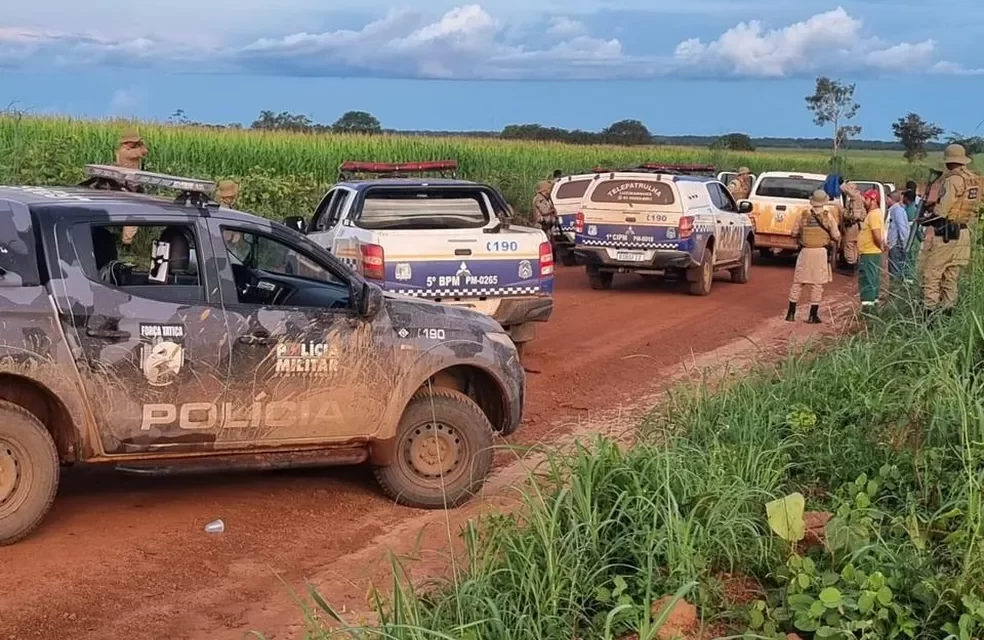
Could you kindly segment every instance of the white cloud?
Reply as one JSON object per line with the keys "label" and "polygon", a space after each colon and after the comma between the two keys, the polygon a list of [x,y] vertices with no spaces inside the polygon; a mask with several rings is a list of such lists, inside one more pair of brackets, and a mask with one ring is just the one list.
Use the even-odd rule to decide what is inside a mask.
{"label": "white cloud", "polygon": [[0,28],[0,67],[35,67],[77,65],[139,66],[212,71],[322,76],[355,75],[457,79],[568,78],[640,78],[673,75],[693,76],[782,77],[828,72],[920,72],[972,75],[984,72],[937,60],[935,42],[885,42],[859,19],[840,7],[783,27],[771,28],[759,21],[742,22],[709,41],[694,38],[681,41],[667,53],[629,54],[618,37],[602,38],[588,35],[584,24],[562,14],[548,21],[502,22],[479,3],[453,7],[438,17],[419,9],[392,9],[382,17],[359,28],[251,38],[237,44],[168,39],[130,32],[124,37],[20,28]]}
{"label": "white cloud", "polygon": [[744,22],[726,31],[717,39],[706,44],[698,39],[687,40],[677,46],[673,57],[681,64],[699,70],[723,72],[741,76],[780,77],[829,70],[917,71],[926,69],[932,62],[935,46],[932,40],[915,43],[886,44],[876,36],[865,33],[862,20],[851,16],[841,6],[833,10],[815,15],[806,20],[780,28],[767,30],[760,21]]}
{"label": "white cloud", "polygon": [[546,32],[548,36],[563,38],[581,35],[586,32],[586,28],[584,24],[565,16],[552,18]]}

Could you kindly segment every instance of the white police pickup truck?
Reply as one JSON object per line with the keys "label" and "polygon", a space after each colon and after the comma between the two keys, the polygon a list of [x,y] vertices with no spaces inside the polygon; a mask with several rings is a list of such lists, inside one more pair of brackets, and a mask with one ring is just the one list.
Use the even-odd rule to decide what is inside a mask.
{"label": "white police pickup truck", "polygon": [[643,276],[673,274],[686,278],[691,295],[710,294],[715,271],[728,270],[733,281],[744,284],[750,280],[754,231],[749,214],[751,204],[739,205],[720,181],[702,174],[707,168],[671,169],[658,165],[644,165],[628,172],[614,172],[597,175],[586,192],[575,222],[575,252],[585,261],[587,275],[592,288],[606,289],[611,287],[615,273],[635,273]]}
{"label": "white police pickup truck", "polygon": [[[393,164],[346,162],[340,167],[340,181],[325,195],[309,222],[300,217],[287,218],[287,225],[297,229],[342,260],[363,277],[391,293],[470,308],[493,317],[505,328],[519,350],[535,336],[535,323],[547,322],[553,310],[554,266],[552,248],[545,233],[539,229],[510,225],[508,206],[499,191],[487,185],[453,178],[455,161]],[[451,171],[452,177],[409,177],[409,175]]]}

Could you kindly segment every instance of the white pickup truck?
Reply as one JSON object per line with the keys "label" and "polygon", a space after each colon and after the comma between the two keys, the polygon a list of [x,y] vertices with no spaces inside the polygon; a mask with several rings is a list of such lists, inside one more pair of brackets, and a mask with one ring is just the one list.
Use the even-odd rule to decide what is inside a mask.
{"label": "white pickup truck", "polygon": [[[546,234],[540,229],[510,225],[509,208],[501,194],[489,185],[451,178],[408,177],[408,175],[454,170],[458,165],[451,161],[407,164],[343,163],[340,180],[323,198],[310,221],[296,215],[285,222],[331,252],[366,279],[391,293],[470,308],[495,318],[507,331],[519,350],[535,336],[535,323],[547,322],[553,310],[554,255]],[[371,174],[371,179],[356,179],[358,174]]]}

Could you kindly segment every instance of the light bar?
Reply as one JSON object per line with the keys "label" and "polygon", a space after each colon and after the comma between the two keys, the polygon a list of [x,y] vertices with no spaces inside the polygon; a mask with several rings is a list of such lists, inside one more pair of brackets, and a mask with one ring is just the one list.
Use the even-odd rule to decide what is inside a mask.
{"label": "light bar", "polygon": [[693,171],[716,171],[716,165],[684,164],[646,163],[639,166],[640,168],[651,170]]}
{"label": "light bar", "polygon": [[211,194],[216,188],[216,183],[211,181],[175,176],[109,165],[88,164],[85,168],[88,177],[107,179],[122,183],[128,183],[169,188],[181,191]]}
{"label": "light bar", "polygon": [[404,172],[451,171],[457,170],[459,164],[455,161],[437,161],[406,163],[377,163],[348,161],[341,164],[339,170],[343,172],[355,172],[380,174]]}

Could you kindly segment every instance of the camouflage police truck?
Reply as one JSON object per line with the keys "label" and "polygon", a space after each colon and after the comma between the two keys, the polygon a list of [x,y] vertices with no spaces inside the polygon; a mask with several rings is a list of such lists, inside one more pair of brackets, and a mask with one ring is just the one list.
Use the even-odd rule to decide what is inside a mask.
{"label": "camouflage police truck", "polygon": [[[425,508],[454,507],[480,489],[490,469],[493,433],[510,434],[521,420],[526,380],[513,342],[495,319],[469,309],[386,294],[314,242],[284,225],[218,206],[210,200],[214,183],[109,166],[89,165],[89,179],[73,188],[0,187],[0,544],[9,544],[29,534],[44,518],[55,496],[62,465],[96,462],[132,472],[151,474],[371,463],[384,491],[400,503]],[[176,199],[133,192],[178,190]],[[136,227],[136,235],[122,234],[124,227]]]}

